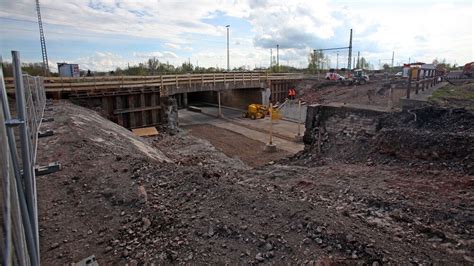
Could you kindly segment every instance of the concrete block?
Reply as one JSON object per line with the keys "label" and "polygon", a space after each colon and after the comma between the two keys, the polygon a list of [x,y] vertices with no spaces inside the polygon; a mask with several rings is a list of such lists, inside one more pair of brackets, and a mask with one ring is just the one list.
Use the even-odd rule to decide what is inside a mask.
{"label": "concrete block", "polygon": [[302,142],[303,140],[303,135],[296,135],[294,138],[295,142]]}
{"label": "concrete block", "polygon": [[265,153],[266,152],[273,153],[277,151],[276,146],[275,144],[266,144],[264,148]]}

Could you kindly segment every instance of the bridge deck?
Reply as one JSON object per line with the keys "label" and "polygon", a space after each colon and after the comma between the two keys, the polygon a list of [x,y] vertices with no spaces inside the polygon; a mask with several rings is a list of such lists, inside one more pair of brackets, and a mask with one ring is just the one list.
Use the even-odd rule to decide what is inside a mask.
{"label": "bridge deck", "polygon": [[[221,90],[259,86],[267,86],[273,81],[284,81],[297,80],[303,78],[301,74],[278,73],[244,72],[232,72],[228,73],[183,74],[175,75],[145,76],[111,76],[68,78],[60,77],[44,77],[44,84],[46,92],[53,93],[88,94],[101,94],[119,91],[122,89],[131,89],[158,88],[160,91],[160,95],[165,96],[179,93],[206,90]],[[12,78],[5,78],[6,84],[8,92],[14,93],[14,86]]]}

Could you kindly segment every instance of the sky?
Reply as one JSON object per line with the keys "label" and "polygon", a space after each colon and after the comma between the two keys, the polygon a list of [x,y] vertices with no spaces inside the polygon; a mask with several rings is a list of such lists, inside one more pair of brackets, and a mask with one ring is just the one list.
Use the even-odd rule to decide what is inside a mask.
{"label": "sky", "polygon": [[[230,68],[244,66],[249,69],[270,66],[271,54],[276,57],[276,46],[279,45],[280,64],[302,67],[307,67],[309,53],[315,49],[349,46],[349,29],[353,28],[353,54],[366,58],[375,69],[386,63],[390,64],[393,51],[395,65],[416,61],[430,63],[436,58],[461,65],[474,60],[473,43],[473,19],[474,9],[472,0],[402,0],[394,1],[372,0],[294,0],[288,1],[256,0],[176,0],[41,0],[41,12],[50,67],[52,71],[57,71],[57,62],[77,63],[82,70],[108,71],[135,65],[152,57],[177,66],[186,61],[198,66],[227,68],[227,48],[226,25],[229,25]],[[11,50],[20,51],[22,62],[42,62],[36,11],[34,0],[0,0],[0,53],[4,61],[11,61]],[[347,67],[348,49],[327,52],[332,67]]]}

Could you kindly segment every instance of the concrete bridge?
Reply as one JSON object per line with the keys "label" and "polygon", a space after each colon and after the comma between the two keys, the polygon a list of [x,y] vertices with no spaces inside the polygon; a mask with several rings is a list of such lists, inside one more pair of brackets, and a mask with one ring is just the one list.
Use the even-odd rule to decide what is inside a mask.
{"label": "concrete bridge", "polygon": [[[55,99],[68,98],[82,105],[98,109],[111,120],[127,128],[133,128],[158,125],[168,123],[172,112],[178,108],[187,107],[190,102],[201,101],[219,104],[239,108],[243,108],[250,103],[264,103],[282,101],[286,98],[289,87],[305,77],[301,74],[250,72],[230,72],[224,73],[188,74],[151,76],[112,76],[69,78],[59,77],[44,77],[44,85],[47,96]],[[6,82],[7,90],[14,92],[13,79],[7,77]]]}

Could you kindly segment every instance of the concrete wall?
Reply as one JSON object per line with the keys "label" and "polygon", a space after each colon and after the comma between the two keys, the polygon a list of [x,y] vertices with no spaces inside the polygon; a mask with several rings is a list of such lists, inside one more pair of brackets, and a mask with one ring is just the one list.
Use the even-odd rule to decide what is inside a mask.
{"label": "concrete wall", "polygon": [[226,91],[221,93],[221,105],[241,109],[246,109],[249,104],[253,103],[257,103],[261,104],[263,103],[262,94],[263,89],[257,88],[250,89],[245,89]]}
{"label": "concrete wall", "polygon": [[[251,88],[247,89],[243,89],[223,91],[221,93],[221,105],[241,109],[246,109],[250,103],[261,103],[263,102],[265,90],[258,88]],[[188,94],[188,101],[190,105],[197,102],[204,102],[216,104],[218,103],[218,93],[214,91],[207,91],[205,92],[193,92]]]}
{"label": "concrete wall", "polygon": [[217,104],[217,92],[211,91],[206,91],[202,92],[194,92],[188,93],[188,102],[191,106],[192,105],[197,102],[201,102],[200,103],[204,102],[213,103]]}
{"label": "concrete wall", "polygon": [[311,105],[307,107],[307,112],[305,124],[306,128],[304,138],[305,144],[310,144],[314,142],[315,136],[315,132],[319,129],[326,134],[333,135],[343,134],[347,136],[353,136],[366,134],[371,135],[375,135],[378,129],[378,121],[380,117],[386,114],[385,110],[376,107],[359,105],[337,104],[332,104],[330,105]]}

